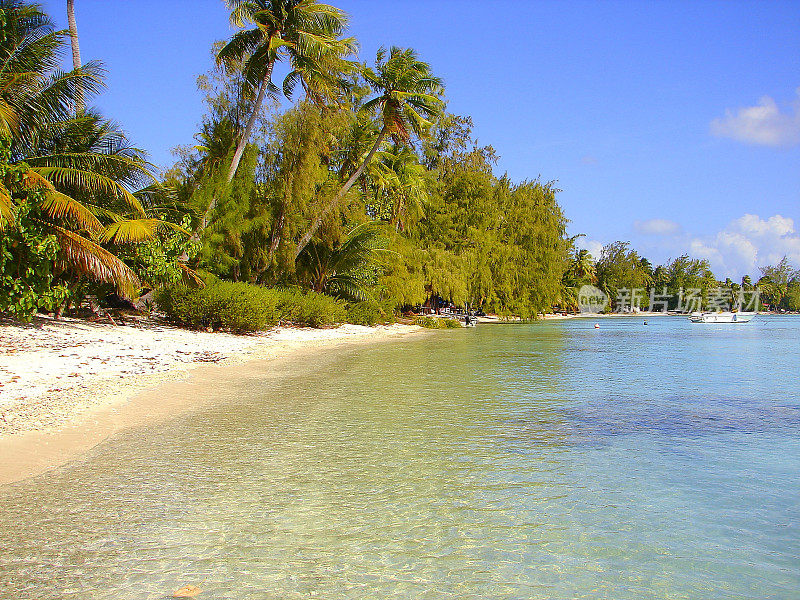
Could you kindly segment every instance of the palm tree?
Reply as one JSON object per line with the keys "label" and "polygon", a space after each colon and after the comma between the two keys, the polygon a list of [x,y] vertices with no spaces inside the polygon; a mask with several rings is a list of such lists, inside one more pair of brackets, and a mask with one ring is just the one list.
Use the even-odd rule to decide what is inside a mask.
{"label": "palm tree", "polygon": [[52,21],[37,6],[24,3],[19,0],[0,0],[0,12],[3,16],[0,26],[0,126],[0,136],[23,140],[33,132],[54,121],[66,120],[73,116],[77,99],[81,93],[96,93],[102,86],[102,67],[97,61],[91,61],[78,69],[66,73],[59,71],[60,53],[65,33],[55,30]]}
{"label": "palm tree", "polygon": [[408,147],[394,144],[389,150],[376,152],[377,161],[373,162],[368,171],[376,196],[376,205],[388,204],[386,217],[397,230],[401,230],[411,222],[418,220],[428,199],[428,190],[427,169],[420,163],[416,154]]}
{"label": "palm tree", "polygon": [[[70,36],[73,61],[73,68],[77,70],[82,66],[80,53],[76,19],[74,9],[74,0],[67,0],[67,8],[68,24]],[[83,94],[79,92],[76,102],[76,115],[84,110]]]}
{"label": "palm tree", "polygon": [[[312,82],[320,74],[315,64],[338,65],[335,59],[354,53],[356,46],[354,38],[341,38],[348,22],[346,14],[339,9],[313,0],[226,0],[232,12],[230,19],[233,26],[244,27],[251,23],[256,27],[237,32],[219,52],[217,58],[219,63],[233,69],[243,69],[245,93],[256,92],[250,116],[238,142],[227,173],[227,184],[232,181],[251,135],[267,92],[278,92],[272,81],[272,73],[276,61],[287,59],[292,68],[283,88],[290,94],[297,81],[303,81],[311,90]],[[214,196],[193,235],[195,240],[206,227],[217,202]]]}
{"label": "palm tree", "polygon": [[588,250],[575,248],[573,256],[567,271],[571,277],[576,283],[585,280],[591,283],[596,282],[596,276],[595,263],[591,255]]}
{"label": "palm tree", "polygon": [[[142,203],[142,198],[150,198],[159,192],[156,185],[144,185],[154,180],[143,151],[133,147],[114,123],[104,119],[94,112],[88,110],[79,117],[63,123],[54,123],[36,139],[37,145],[21,156],[12,153],[12,161],[25,165],[21,189],[17,186],[17,196],[29,202],[34,201],[41,214],[41,222],[58,240],[62,253],[62,269],[71,274],[74,282],[85,276],[114,283],[120,292],[127,297],[134,297],[138,289],[138,280],[131,270],[103,245],[126,245],[153,239],[160,230],[173,229],[190,235],[177,225],[149,216]],[[141,193],[130,191],[141,188]]]}
{"label": "palm tree", "polygon": [[0,25],[0,132],[3,136],[3,175],[0,181],[0,229],[14,225],[19,213],[37,223],[58,240],[61,267],[79,277],[88,276],[100,281],[113,283],[122,294],[132,298],[138,290],[138,279],[125,263],[100,244],[107,243],[130,243],[151,237],[163,224],[147,215],[139,199],[132,191],[152,177],[142,151],[132,147],[115,125],[90,111],[74,116],[72,112],[80,93],[96,91],[102,84],[100,65],[94,62],[65,74],[57,70],[59,52],[65,37],[38,7],[15,0],[0,0],[0,6],[4,19]]}
{"label": "palm tree", "polygon": [[314,219],[310,227],[300,240],[295,251],[296,259],[322,224],[325,218],[338,204],[360,177],[387,136],[391,136],[397,144],[408,143],[413,135],[421,136],[432,124],[430,120],[441,112],[444,104],[440,97],[443,91],[443,82],[431,73],[430,65],[418,59],[415,50],[392,47],[387,57],[384,47],[377,52],[375,69],[364,67],[362,73],[370,88],[379,95],[365,103],[361,109],[368,111],[378,109],[382,126],[379,135],[357,169],[353,172],[339,191],[323,208]]}
{"label": "palm tree", "polygon": [[376,265],[381,252],[385,250],[385,241],[374,226],[370,224],[363,224],[352,229],[340,244],[331,247],[321,242],[310,243],[298,260],[299,271],[305,274],[310,286],[314,291],[328,294],[351,300],[362,301],[368,298],[367,288],[373,273],[371,269]]}

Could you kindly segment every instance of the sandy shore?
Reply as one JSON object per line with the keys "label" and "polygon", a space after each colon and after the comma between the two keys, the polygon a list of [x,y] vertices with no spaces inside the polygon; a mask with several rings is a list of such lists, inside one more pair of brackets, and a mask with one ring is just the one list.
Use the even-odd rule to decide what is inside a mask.
{"label": "sandy shore", "polygon": [[171,415],[193,407],[191,394],[180,394],[181,400],[165,404],[152,401],[153,393],[142,394],[160,386],[185,383],[190,375],[211,378],[226,367],[254,360],[273,360],[275,366],[292,355],[347,343],[378,341],[421,331],[420,327],[405,325],[370,327],[347,325],[332,329],[278,328],[256,335],[239,335],[189,331],[161,324],[143,322],[133,326],[116,326],[69,319],[57,322],[43,317],[31,325],[0,324],[0,484],[27,477],[68,461],[120,429]]}

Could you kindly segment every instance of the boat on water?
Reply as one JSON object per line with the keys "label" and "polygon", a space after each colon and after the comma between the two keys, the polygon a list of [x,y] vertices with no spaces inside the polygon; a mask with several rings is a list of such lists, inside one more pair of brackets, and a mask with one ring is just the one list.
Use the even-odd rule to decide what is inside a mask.
{"label": "boat on water", "polygon": [[730,311],[712,312],[695,312],[690,314],[688,318],[693,323],[747,323],[758,313],[752,312],[734,312]]}

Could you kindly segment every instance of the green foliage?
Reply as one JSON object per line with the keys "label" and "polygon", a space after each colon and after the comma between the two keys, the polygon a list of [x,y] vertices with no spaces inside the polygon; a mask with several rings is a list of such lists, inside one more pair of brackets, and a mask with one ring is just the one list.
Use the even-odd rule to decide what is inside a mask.
{"label": "green foliage", "polygon": [[266,288],[241,282],[228,282],[210,279],[204,288],[193,288],[181,285],[163,287],[156,292],[156,303],[169,319],[181,325],[196,329],[206,328],[221,329],[236,332],[251,332],[264,330],[279,323],[288,323],[301,326],[322,327],[345,321],[346,314],[344,304],[326,295],[295,289],[282,289]]}
{"label": "green foliage", "polygon": [[348,303],[346,306],[346,321],[352,324],[368,326],[373,326],[379,324],[386,324],[393,323],[395,319],[391,310],[387,310],[377,302],[373,301],[365,301],[363,302]]}
{"label": "green foliage", "polygon": [[315,327],[328,326],[345,321],[346,315],[345,306],[343,302],[327,295],[294,288],[275,290],[280,298],[278,305],[281,320],[295,325]]}
{"label": "green foliage", "polygon": [[60,249],[56,237],[48,232],[46,227],[36,218],[36,208],[27,203],[22,203],[17,209],[13,226],[7,227],[0,237],[0,313],[7,314],[24,321],[29,321],[36,312],[42,310],[53,311],[69,297],[70,293],[65,285],[56,281],[54,266]]}
{"label": "green foliage", "polygon": [[160,288],[156,294],[155,299],[160,309],[164,311],[171,320],[184,326],[196,329],[207,328],[222,329],[237,332],[250,332],[263,330],[278,323],[277,296],[272,291],[241,283],[215,281],[209,283],[203,288],[192,288],[182,285]]}
{"label": "green foliage", "polygon": [[[796,270],[790,265],[785,255],[780,262],[776,265],[765,266],[760,268],[762,275],[757,284],[763,297],[762,300],[768,303],[775,309],[790,309],[788,303],[791,284],[797,284],[800,279],[800,270]],[[792,302],[794,305],[794,298],[795,293],[792,298]]]}
{"label": "green foliage", "polygon": [[619,289],[643,289],[648,287],[652,281],[649,275],[642,267],[641,261],[642,257],[634,250],[630,248],[630,243],[618,241],[603,247],[601,256],[596,265],[596,276],[602,290],[615,302]]}
{"label": "green foliage", "polygon": [[789,283],[786,296],[786,309],[793,312],[800,312],[800,280],[796,280]]}
{"label": "green foliage", "polygon": [[441,159],[436,184],[415,240],[421,252],[414,259],[421,264],[425,285],[428,291],[458,305],[466,302],[492,312],[530,316],[547,309],[559,299],[567,248],[565,237],[566,220],[555,198],[557,191],[552,185],[535,181],[514,185],[506,178],[495,178],[491,172],[495,157],[493,149],[486,147],[465,152],[459,151]]}
{"label": "green foliage", "polygon": [[[134,245],[128,252],[119,254],[135,271],[143,283],[153,288],[176,284],[186,279],[187,271],[182,265],[180,258],[183,254],[194,255],[199,249],[200,244],[187,239],[186,235],[178,231],[163,232],[156,238]],[[188,228],[190,224],[188,216],[182,222],[183,228]]]}
{"label": "green foliage", "polygon": [[462,327],[458,320],[447,318],[440,318],[428,316],[420,316],[415,319],[414,324],[429,329],[454,329]]}
{"label": "green foliage", "polygon": [[369,296],[367,289],[374,281],[381,254],[385,249],[386,241],[377,228],[368,224],[364,224],[354,228],[338,243],[331,247],[321,242],[313,242],[307,246],[298,258],[298,276],[308,281],[312,290],[325,293],[351,301],[365,301]]}
{"label": "green foliage", "polygon": [[[103,66],[95,60],[66,73],[60,70],[61,53],[67,40],[37,4],[21,1],[0,2],[0,81],[0,227],[4,233],[2,266],[2,310],[28,319],[36,310],[62,310],[78,289],[108,290],[112,284],[121,295],[132,298],[138,295],[140,280],[117,253],[142,241],[153,239],[160,231],[181,229],[148,213],[142,201],[158,188],[143,150],[134,147],[117,125],[92,109],[84,110],[83,101],[103,88]],[[141,195],[136,191],[139,187],[150,188]]]}
{"label": "green foliage", "polygon": [[217,199],[211,212],[209,225],[203,230],[201,251],[196,259],[200,267],[220,277],[236,280],[240,279],[241,261],[243,254],[243,237],[248,227],[246,216],[250,210],[251,201],[255,188],[255,174],[257,167],[258,152],[254,145],[248,145],[245,150],[234,179],[229,183],[225,180],[226,164],[212,170],[201,182],[189,202],[198,210],[211,201],[211,195]]}
{"label": "green foliage", "polygon": [[[334,153],[348,134],[352,115],[347,111],[324,110],[310,102],[300,102],[295,106],[266,123],[259,169],[262,181],[254,193],[246,219],[249,225],[243,237],[242,278],[255,282],[274,282],[294,273],[296,268],[294,256],[295,240],[309,219],[313,218],[316,203],[331,196],[339,184],[334,165]],[[341,220],[336,216],[325,222],[323,243],[335,243],[342,232]]]}

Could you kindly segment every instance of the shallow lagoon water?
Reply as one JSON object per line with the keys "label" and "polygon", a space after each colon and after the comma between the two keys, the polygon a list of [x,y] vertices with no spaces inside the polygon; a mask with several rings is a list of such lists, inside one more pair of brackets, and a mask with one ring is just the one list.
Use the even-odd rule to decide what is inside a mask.
{"label": "shallow lagoon water", "polygon": [[165,598],[186,582],[201,586],[203,599],[355,598],[568,599],[730,598],[795,599],[800,589],[800,317],[759,317],[748,325],[692,325],[682,318],[606,318],[597,330],[589,320],[482,326],[304,357],[293,376],[259,377],[259,366],[231,372],[214,393],[218,402],[170,421],[118,434],[79,460],[41,476],[0,489],[0,598],[127,599]]}

